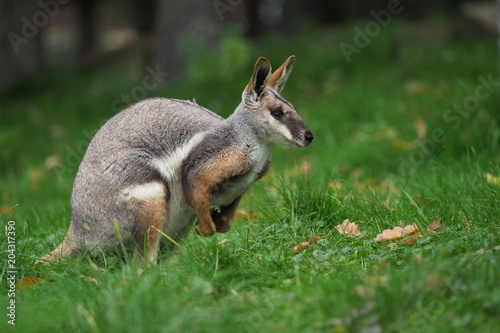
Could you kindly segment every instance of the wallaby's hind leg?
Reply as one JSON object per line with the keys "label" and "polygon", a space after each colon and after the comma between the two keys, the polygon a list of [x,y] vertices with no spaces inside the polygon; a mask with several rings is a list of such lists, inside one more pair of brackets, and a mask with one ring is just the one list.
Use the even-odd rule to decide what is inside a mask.
{"label": "wallaby's hind leg", "polygon": [[145,262],[155,263],[158,254],[160,237],[160,232],[167,213],[166,200],[165,196],[158,196],[154,197],[148,198],[141,202],[141,211],[139,224],[134,239],[136,243],[135,256],[134,260],[136,263]]}

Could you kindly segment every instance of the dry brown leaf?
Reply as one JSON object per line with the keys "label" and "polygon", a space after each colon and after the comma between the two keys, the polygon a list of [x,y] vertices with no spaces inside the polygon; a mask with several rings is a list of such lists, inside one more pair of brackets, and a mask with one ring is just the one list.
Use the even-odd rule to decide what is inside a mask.
{"label": "dry brown leaf", "polygon": [[396,138],[392,140],[392,143],[393,147],[400,149],[409,151],[415,149],[415,143],[398,138]]}
{"label": "dry brown leaf", "polygon": [[396,242],[390,242],[388,245],[388,247],[392,250],[393,250],[397,248],[399,244]]}
{"label": "dry brown leaf", "polygon": [[423,93],[427,90],[427,87],[425,83],[421,81],[416,80],[412,80],[405,83],[404,87],[406,92],[410,95],[415,95]]}
{"label": "dry brown leaf", "polygon": [[441,220],[441,218],[435,220],[428,226],[427,231],[430,233],[435,233],[439,231],[441,231],[442,227],[440,222]]}
{"label": "dry brown leaf", "polygon": [[404,239],[399,242],[398,245],[413,245],[417,240],[420,236],[419,234],[413,234],[412,236]]}
{"label": "dry brown leaf", "polygon": [[378,234],[374,240],[374,241],[379,242],[386,241],[403,237],[414,234],[420,236],[420,232],[418,231],[418,227],[415,225],[408,225],[403,228],[399,226],[392,229],[387,229]]}
{"label": "dry brown leaf", "polygon": [[37,182],[45,176],[45,170],[41,168],[31,168],[28,172],[28,176],[32,182]]}
{"label": "dry brown leaf", "polygon": [[473,222],[468,219],[464,214],[462,218],[462,223],[469,232],[476,228],[476,227],[473,223]]}
{"label": "dry brown leaf", "polygon": [[417,136],[420,139],[424,139],[426,136],[427,131],[427,127],[425,121],[420,118],[418,118],[414,121],[414,125]]}
{"label": "dry brown leaf", "polygon": [[500,186],[500,177],[492,175],[493,174],[488,173],[484,173],[485,178],[488,183],[493,185]]}
{"label": "dry brown leaf", "polygon": [[255,220],[255,213],[253,210],[239,209],[236,211],[235,218],[235,219],[240,220],[248,220],[252,222]]}
{"label": "dry brown leaf", "polygon": [[92,282],[93,283],[97,286],[99,286],[99,281],[97,279],[81,274],[80,277],[84,280],[88,282]]}
{"label": "dry brown leaf", "polygon": [[28,172],[28,177],[30,178],[31,182],[31,186],[34,191],[38,190],[38,185],[40,180],[45,177],[46,173],[46,170],[42,168],[31,168]]}
{"label": "dry brown leaf", "polygon": [[64,135],[65,133],[65,129],[61,126],[57,124],[52,124],[49,128],[50,135],[53,139],[57,140],[61,139]]}
{"label": "dry brown leaf", "polygon": [[334,228],[341,234],[351,237],[356,237],[361,235],[360,229],[359,228],[354,222],[350,222],[350,221],[348,218]]}
{"label": "dry brown leaf", "polygon": [[14,207],[13,207],[9,205],[5,204],[6,205],[0,205],[0,216],[4,215],[8,217],[12,217],[13,216],[15,212],[14,211]]}
{"label": "dry brown leaf", "polygon": [[351,294],[352,294],[359,297],[364,297],[371,296],[375,294],[373,287],[366,286],[362,285],[356,285],[351,292]]}
{"label": "dry brown leaf", "polygon": [[42,279],[36,277],[30,276],[25,276],[21,279],[17,279],[16,282],[16,290],[26,290],[30,289],[33,285],[37,284],[43,281]]}
{"label": "dry brown leaf", "polygon": [[392,250],[396,249],[398,246],[403,245],[413,245],[417,240],[417,239],[421,237],[421,233],[420,232],[416,232],[410,236],[403,239],[399,241],[395,241],[388,244],[389,248]]}
{"label": "dry brown leaf", "polygon": [[301,251],[308,246],[313,243],[318,241],[319,239],[319,237],[318,236],[314,236],[309,240],[311,241],[303,242],[302,242],[298,245],[294,247],[293,251],[296,253],[300,252]]}
{"label": "dry brown leaf", "polygon": [[44,163],[46,168],[46,169],[50,170],[57,169],[55,168],[59,167],[60,163],[59,157],[56,155],[51,155],[47,157]]}
{"label": "dry brown leaf", "polygon": [[337,190],[341,189],[344,185],[344,181],[338,180],[330,180],[329,183],[329,187],[333,189],[333,190]]}
{"label": "dry brown leaf", "polygon": [[287,175],[294,176],[306,176],[310,175],[311,169],[311,167],[309,161],[305,160],[303,161],[302,161],[300,165],[289,169],[286,172]]}

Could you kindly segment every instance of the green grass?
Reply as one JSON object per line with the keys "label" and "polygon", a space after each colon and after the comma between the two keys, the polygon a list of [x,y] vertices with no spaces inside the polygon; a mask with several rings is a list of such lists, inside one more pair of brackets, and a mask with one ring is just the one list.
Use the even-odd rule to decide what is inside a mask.
{"label": "green grass", "polygon": [[[17,278],[38,277],[42,282],[16,292],[16,327],[7,324],[7,239],[1,236],[1,331],[34,332],[475,332],[495,332],[500,325],[499,206],[500,186],[486,176],[500,177],[498,86],[465,116],[450,123],[442,115],[475,94],[480,77],[497,76],[498,59],[495,38],[475,40],[418,35],[416,25],[395,21],[347,64],[338,46],[341,41],[352,42],[354,26],[317,31],[303,27],[291,38],[271,34],[253,44],[234,37],[226,38],[220,56],[191,55],[195,70],[184,80],[147,94],[197,100],[201,104],[227,116],[238,102],[256,56],[267,55],[276,68],[290,53],[299,58],[283,95],[293,102],[316,136],[312,144],[304,150],[275,147],[272,171],[247,194],[239,207],[255,212],[255,218],[241,217],[230,232],[204,239],[191,232],[175,253],[162,253],[158,265],[139,270],[108,255],[94,261],[86,255],[41,267],[32,265],[35,259],[52,249],[62,239],[69,223],[71,185],[90,133],[99,127],[100,122],[114,114],[113,101],[143,82],[137,69],[121,63],[95,72],[58,74],[35,89],[23,88],[10,94],[0,108],[0,184],[1,226],[15,220]],[[413,243],[393,246],[372,241],[379,232],[404,223],[422,226],[423,235]],[[334,227],[347,218],[357,223],[363,233],[357,238],[342,236]],[[424,231],[433,220],[441,218],[442,230],[435,234]],[[296,254],[293,247],[316,236],[320,239]],[[60,165],[52,170],[45,165],[48,156],[57,156]],[[232,59],[233,52],[238,55],[232,72],[225,59]],[[418,122],[426,124],[426,135],[418,134]],[[297,172],[306,160],[309,164],[309,172]],[[434,130],[440,130],[439,141],[431,136]],[[447,23],[434,22],[438,27]]]}

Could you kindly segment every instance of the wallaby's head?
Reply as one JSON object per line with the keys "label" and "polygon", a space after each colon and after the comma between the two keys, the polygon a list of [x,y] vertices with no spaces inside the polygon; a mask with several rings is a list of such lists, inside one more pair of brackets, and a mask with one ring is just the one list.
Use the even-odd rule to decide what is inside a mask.
{"label": "wallaby's head", "polygon": [[257,131],[262,140],[280,144],[284,144],[294,146],[305,147],[309,145],[313,139],[313,134],[298,114],[293,105],[281,96],[280,93],[284,86],[292,70],[295,60],[295,56],[290,56],[273,74],[270,63],[266,58],[260,57],[256,62],[253,74],[242,96],[244,108],[245,117]]}

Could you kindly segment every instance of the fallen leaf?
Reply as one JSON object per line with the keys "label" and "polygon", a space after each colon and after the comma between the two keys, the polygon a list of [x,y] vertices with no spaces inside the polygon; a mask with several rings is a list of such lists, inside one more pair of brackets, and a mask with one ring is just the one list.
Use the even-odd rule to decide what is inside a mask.
{"label": "fallen leaf", "polygon": [[411,245],[415,243],[419,237],[419,235],[415,234],[410,237],[404,239],[399,242],[398,245]]}
{"label": "fallen leaf", "polygon": [[430,233],[435,233],[441,230],[442,228],[440,221],[441,221],[441,218],[440,218],[436,220],[435,220],[428,226],[427,231]]}
{"label": "fallen leaf", "polygon": [[398,246],[403,245],[413,245],[421,235],[419,232],[417,233],[416,233],[399,241],[395,241],[388,244],[389,248],[392,250],[396,249]]}
{"label": "fallen leaf", "polygon": [[13,207],[9,205],[5,204],[0,206],[0,216],[4,215],[8,217],[12,217],[13,216],[15,212],[14,211],[14,207]]}
{"label": "fallen leaf", "polygon": [[329,183],[329,187],[333,189],[333,190],[337,190],[341,189],[344,185],[344,181],[338,180],[330,180]]}
{"label": "fallen leaf", "polygon": [[373,288],[368,286],[360,285],[356,285],[350,293],[359,297],[365,297],[374,295],[375,293]]}
{"label": "fallen leaf", "polygon": [[319,239],[319,237],[318,236],[314,236],[309,240],[311,241],[306,242],[302,242],[298,245],[293,248],[294,253],[297,253],[301,251],[305,248],[313,243],[318,241]]}
{"label": "fallen leaf", "polygon": [[289,169],[286,172],[287,175],[294,176],[306,176],[310,175],[311,169],[311,167],[309,161],[305,160],[303,161],[302,161],[300,165]]}
{"label": "fallen leaf", "polygon": [[393,127],[389,126],[385,128],[384,133],[384,137],[391,140],[397,138],[398,136],[396,129]]}
{"label": "fallen leaf", "polygon": [[392,140],[392,146],[399,149],[410,151],[414,149],[415,149],[415,144],[412,142],[404,140],[399,138],[396,138]]}
{"label": "fallen leaf", "polygon": [[415,95],[423,93],[427,90],[427,88],[426,84],[421,81],[416,80],[412,80],[405,83],[404,87],[407,94],[411,95]]}
{"label": "fallen leaf", "polygon": [[299,173],[302,175],[308,176],[310,174],[311,168],[309,161],[304,160],[300,165],[299,168]]}
{"label": "fallen leaf", "polygon": [[420,232],[418,231],[418,227],[415,225],[408,225],[403,228],[399,226],[392,229],[387,229],[378,234],[374,240],[374,241],[379,242],[386,241],[403,237],[414,234],[420,236]]}
{"label": "fallen leaf", "polygon": [[255,219],[255,213],[253,210],[239,209],[238,209],[235,215],[235,219],[242,220],[248,220],[253,222]]}
{"label": "fallen leaf", "polygon": [[42,279],[36,277],[30,276],[25,276],[21,279],[17,279],[16,282],[16,290],[26,290],[30,289],[33,285],[37,284],[43,281]]}
{"label": "fallen leaf", "polygon": [[218,242],[218,245],[222,247],[227,243],[230,241],[226,238],[221,240]]}
{"label": "fallen leaf", "polygon": [[41,168],[31,168],[28,173],[29,178],[34,182],[38,182],[39,180],[45,176],[45,170]]}
{"label": "fallen leaf", "polygon": [[442,289],[444,285],[446,280],[445,277],[441,276],[430,275],[426,277],[425,282],[425,289],[428,290],[433,290],[433,291],[437,290]]}
{"label": "fallen leaf", "polygon": [[474,224],[464,215],[463,214],[462,220],[462,224],[465,226],[466,230],[470,232],[471,231],[476,228]]}
{"label": "fallen leaf", "polygon": [[350,220],[349,219],[345,219],[342,223],[334,227],[341,234],[351,237],[356,237],[361,235],[360,229],[359,228],[354,222],[350,222]]}
{"label": "fallen leaf", "polygon": [[484,173],[484,176],[486,180],[488,183],[493,185],[500,186],[500,177],[492,175],[493,174],[488,173]]}
{"label": "fallen leaf", "polygon": [[423,139],[426,137],[427,131],[427,127],[425,121],[420,118],[418,118],[414,121],[414,125],[417,136],[419,139]]}
{"label": "fallen leaf", "polygon": [[94,278],[81,274],[80,277],[84,280],[88,282],[92,282],[93,283],[97,286],[100,286],[99,281]]}
{"label": "fallen leaf", "polygon": [[60,164],[59,157],[56,155],[51,155],[47,157],[44,163],[46,168],[46,169],[51,170],[56,169]]}
{"label": "fallen leaf", "polygon": [[44,177],[46,173],[45,169],[41,168],[31,168],[28,172],[28,176],[31,181],[31,185],[33,190],[38,190],[38,184],[40,180]]}
{"label": "fallen leaf", "polygon": [[52,124],[49,128],[50,135],[52,139],[58,140],[62,138],[64,136],[65,132],[64,128],[61,126],[57,124]]}

